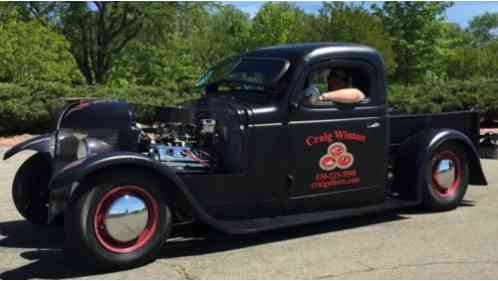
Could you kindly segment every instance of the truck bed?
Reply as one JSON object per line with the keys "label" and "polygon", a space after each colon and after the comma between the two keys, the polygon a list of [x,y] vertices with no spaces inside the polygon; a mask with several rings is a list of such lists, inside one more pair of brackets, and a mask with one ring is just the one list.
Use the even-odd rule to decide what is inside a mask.
{"label": "truck bed", "polygon": [[430,129],[449,128],[460,131],[466,135],[477,145],[480,133],[479,113],[474,111],[458,111],[454,112],[450,112],[430,114],[400,114],[390,115],[390,128],[391,148],[396,148],[407,139],[421,131]]}

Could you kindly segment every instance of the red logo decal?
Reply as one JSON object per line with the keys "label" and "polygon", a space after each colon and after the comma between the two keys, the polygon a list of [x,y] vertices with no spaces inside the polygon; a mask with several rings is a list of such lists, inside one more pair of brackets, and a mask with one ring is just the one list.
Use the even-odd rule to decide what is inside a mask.
{"label": "red logo decal", "polygon": [[333,171],[336,167],[343,170],[351,167],[354,162],[354,158],[353,154],[349,153],[345,144],[340,142],[336,142],[332,144],[327,148],[327,154],[326,154],[320,158],[319,163],[320,168],[325,171]]}
{"label": "red logo decal", "polygon": [[327,154],[323,156],[322,156],[319,162],[320,167],[321,169],[326,171],[330,171],[336,168],[336,161],[335,157]]}
{"label": "red logo decal", "polygon": [[346,146],[343,143],[337,142],[335,143],[334,143],[328,147],[328,154],[329,154],[336,157],[341,155],[347,150]]}

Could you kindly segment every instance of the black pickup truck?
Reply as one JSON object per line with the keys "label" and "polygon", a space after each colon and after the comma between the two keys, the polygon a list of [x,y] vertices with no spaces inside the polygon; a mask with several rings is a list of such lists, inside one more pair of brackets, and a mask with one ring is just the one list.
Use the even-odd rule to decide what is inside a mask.
{"label": "black pickup truck", "polygon": [[[405,115],[391,112],[386,101],[386,81],[382,57],[370,47],[348,44],[296,44],[260,49],[229,58],[210,69],[199,80],[200,98],[179,107],[145,106],[118,101],[80,100],[69,103],[61,113],[54,131],[19,144],[5,153],[4,160],[25,149],[38,151],[17,171],[13,186],[13,199],[18,210],[26,219],[36,224],[63,223],[66,231],[67,251],[106,266],[127,267],[151,261],[175,227],[191,223],[201,223],[228,234],[245,234],[385,210],[418,205],[434,211],[451,210],[459,205],[469,185],[487,185],[476,149],[479,136],[479,114],[471,111],[421,115]],[[311,103],[305,94],[310,85],[323,90],[327,71],[339,67],[347,76],[348,87],[359,89],[367,97],[356,103],[320,102]]]}

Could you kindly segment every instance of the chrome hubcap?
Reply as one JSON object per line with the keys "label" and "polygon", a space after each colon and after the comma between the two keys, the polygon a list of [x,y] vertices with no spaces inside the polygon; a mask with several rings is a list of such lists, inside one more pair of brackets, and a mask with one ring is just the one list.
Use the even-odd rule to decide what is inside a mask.
{"label": "chrome hubcap", "polygon": [[436,167],[436,169],[434,173],[434,180],[437,182],[438,186],[444,189],[450,189],[453,185],[456,179],[457,173],[456,175],[456,170],[454,161],[449,159],[443,159],[441,160],[440,160]]}
{"label": "chrome hubcap", "polygon": [[104,217],[104,224],[107,234],[116,241],[125,242],[131,241],[138,238],[141,233],[145,230],[148,222],[148,212],[146,204],[140,197],[128,194],[124,194],[113,201],[107,210]]}

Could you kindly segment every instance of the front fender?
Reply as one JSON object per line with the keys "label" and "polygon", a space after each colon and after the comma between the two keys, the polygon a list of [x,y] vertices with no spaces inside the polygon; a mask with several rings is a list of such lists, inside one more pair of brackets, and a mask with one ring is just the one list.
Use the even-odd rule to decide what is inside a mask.
{"label": "front fender", "polygon": [[105,168],[118,165],[135,165],[148,168],[158,172],[162,175],[175,179],[176,178],[175,184],[179,183],[180,180],[176,174],[169,168],[159,164],[153,160],[147,157],[137,153],[129,152],[111,151],[113,152],[108,152],[86,158],[84,158],[71,162],[55,173],[50,182],[49,187],[50,190],[55,190],[60,188],[64,188],[73,183],[81,181],[86,176],[92,173]]}
{"label": "front fender", "polygon": [[147,169],[156,173],[165,179],[169,180],[174,184],[173,188],[177,188],[189,204],[196,218],[205,223],[223,232],[230,233],[234,231],[228,226],[210,216],[198,202],[188,189],[185,184],[171,168],[160,164],[154,160],[141,154],[130,152],[118,152],[109,152],[71,162],[53,176],[49,184],[51,199],[51,217],[58,215],[63,211],[65,204],[71,197],[79,184],[86,176],[103,169],[121,165],[129,165]]}
{"label": "front fender", "polygon": [[49,133],[32,138],[16,145],[11,148],[4,153],[3,160],[7,160],[14,155],[24,150],[33,150],[42,153],[50,153],[50,139],[53,134]]}

